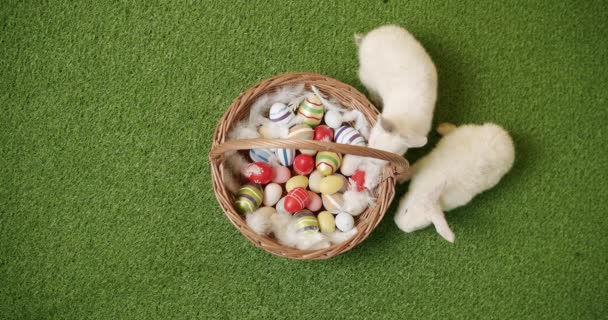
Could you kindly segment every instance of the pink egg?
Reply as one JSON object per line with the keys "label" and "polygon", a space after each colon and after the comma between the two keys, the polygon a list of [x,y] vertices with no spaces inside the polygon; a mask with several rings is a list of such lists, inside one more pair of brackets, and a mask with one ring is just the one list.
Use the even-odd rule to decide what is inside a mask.
{"label": "pink egg", "polygon": [[322,200],[320,196],[316,193],[308,190],[310,201],[307,207],[307,209],[308,209],[314,212],[319,211],[322,205]]}
{"label": "pink egg", "polygon": [[284,166],[279,166],[274,168],[274,175],[272,181],[272,182],[277,183],[285,183],[291,177],[291,173],[290,169]]}

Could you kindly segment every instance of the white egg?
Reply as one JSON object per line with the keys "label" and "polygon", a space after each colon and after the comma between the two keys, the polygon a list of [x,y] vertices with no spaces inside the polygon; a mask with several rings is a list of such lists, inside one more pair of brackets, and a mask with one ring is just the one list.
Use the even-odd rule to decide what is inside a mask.
{"label": "white egg", "polygon": [[327,125],[332,128],[335,129],[339,128],[342,124],[343,120],[341,114],[338,112],[331,110],[330,110],[326,112],[324,120],[325,120],[326,125]]}
{"label": "white egg", "polygon": [[280,199],[276,205],[276,209],[278,213],[283,214],[291,214],[285,209],[284,205],[285,197],[284,197]]}
{"label": "white egg", "polygon": [[343,232],[346,232],[351,230],[354,226],[354,219],[350,214],[346,213],[339,213],[335,218],[335,224],[338,229]]}
{"label": "white egg", "polygon": [[270,183],[265,187],[264,191],[263,202],[264,206],[273,206],[278,202],[281,197],[282,193],[282,188],[279,184],[275,183]]}
{"label": "white egg", "polygon": [[324,176],[318,171],[316,170],[311,173],[309,177],[308,186],[310,190],[316,193],[320,193],[320,181]]}

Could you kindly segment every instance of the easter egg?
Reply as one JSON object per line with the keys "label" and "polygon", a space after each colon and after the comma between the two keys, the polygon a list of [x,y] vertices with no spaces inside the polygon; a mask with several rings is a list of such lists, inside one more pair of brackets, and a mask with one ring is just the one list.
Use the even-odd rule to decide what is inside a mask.
{"label": "easter egg", "polygon": [[336,230],[334,215],[327,211],[323,211],[318,214],[317,218],[319,225],[320,231],[323,233],[332,233]]}
{"label": "easter egg", "polygon": [[335,224],[338,229],[343,232],[346,232],[352,230],[354,226],[354,219],[350,214],[344,213],[339,213],[335,218]]}
{"label": "easter egg", "polygon": [[342,158],[341,154],[329,151],[323,151],[316,154],[316,168],[319,172],[325,176],[333,174],[340,166]]}
{"label": "easter egg", "polygon": [[318,171],[315,170],[310,174],[309,179],[308,188],[312,191],[318,193],[320,193],[319,183],[324,176]]}
{"label": "easter egg", "polygon": [[298,175],[293,177],[288,180],[285,187],[287,192],[289,192],[295,188],[300,187],[306,189],[308,185],[308,177],[302,175]]}
{"label": "easter egg", "polygon": [[272,181],[274,183],[284,183],[289,180],[291,176],[291,172],[290,169],[284,166],[279,166],[274,168],[274,173]]}
{"label": "easter egg", "polygon": [[319,231],[319,224],[317,219],[313,213],[309,210],[304,209],[297,212],[294,215],[296,226],[296,231],[304,233],[313,233]]}
{"label": "easter egg", "polygon": [[319,188],[320,190],[323,195],[333,194],[339,191],[344,185],[344,180],[340,177],[333,175],[325,177],[320,181]]}
{"label": "easter egg", "polygon": [[322,195],[322,199],[323,205],[325,209],[326,210],[332,213],[337,213],[341,211],[343,209],[344,205],[344,198],[342,193],[333,193],[335,194],[327,195]]}
{"label": "easter egg", "polygon": [[[311,140],[313,139],[314,133],[313,129],[309,125],[303,124],[299,124],[294,126],[289,129],[288,139]],[[316,154],[316,150],[309,150],[303,149],[305,150],[300,150],[301,153],[309,155],[313,155]]]}
{"label": "easter egg", "polygon": [[315,126],[314,132],[313,139],[319,141],[325,141],[329,142],[333,141],[334,135],[334,131],[329,126],[325,125],[320,125],[316,127]]}
{"label": "easter egg", "polygon": [[295,157],[295,151],[294,149],[290,149],[278,148],[280,149],[275,149],[275,154],[280,164],[284,166],[291,166]]}
{"label": "easter egg", "polygon": [[311,96],[302,101],[298,109],[298,113],[303,119],[303,123],[311,126],[315,126],[319,124],[323,118],[324,111],[324,107],[320,99],[315,96]]}
{"label": "easter egg", "polygon": [[355,145],[365,146],[366,144],[365,138],[355,129],[349,126],[340,126],[336,131],[334,137],[336,143]]}
{"label": "easter egg", "polygon": [[293,165],[294,171],[300,175],[307,175],[311,173],[315,167],[315,161],[312,156],[305,154],[301,154],[295,157]]}
{"label": "easter egg", "polygon": [[255,162],[258,162],[271,163],[273,159],[277,159],[276,158],[275,152],[269,149],[250,149],[249,154],[250,158]]}
{"label": "easter egg", "polygon": [[269,119],[274,122],[286,124],[290,122],[293,118],[295,115],[286,105],[282,103],[274,103],[271,107],[269,113]]}
{"label": "easter egg", "polygon": [[266,186],[264,190],[263,201],[264,206],[274,206],[280,199],[282,195],[282,188],[279,184],[275,183],[271,183]]}
{"label": "easter egg", "polygon": [[361,170],[356,170],[350,178],[350,184],[352,189],[360,192],[364,190],[365,190],[365,172]]}
{"label": "easter egg", "polygon": [[332,128],[335,129],[339,128],[342,124],[343,120],[341,115],[338,111],[329,110],[325,115],[324,119],[326,124],[327,125]]}
{"label": "easter egg", "polygon": [[284,205],[285,210],[290,213],[293,213],[303,209],[309,204],[310,200],[309,196],[308,191],[301,187],[297,187],[290,191],[285,198]]}
{"label": "easter egg", "polygon": [[338,173],[334,173],[336,174],[331,175],[337,177],[343,181],[343,185],[339,190],[339,192],[345,192],[348,188],[348,183],[349,183],[348,179],[344,176]]}
{"label": "easter egg", "polygon": [[273,171],[272,167],[268,164],[263,162],[254,162],[256,163],[251,163],[245,166],[242,170],[242,174],[251,182],[261,184],[265,184],[271,181],[273,175]]}
{"label": "easter egg", "polygon": [[308,209],[314,212],[318,211],[321,208],[322,204],[322,200],[320,196],[316,193],[311,191],[308,191],[310,200],[309,204],[307,205],[307,209]]}
{"label": "easter egg", "polygon": [[235,206],[237,210],[241,213],[246,213],[255,211],[262,204],[263,198],[263,193],[262,189],[260,185],[256,183],[245,183],[239,190],[236,196]]}
{"label": "easter egg", "polygon": [[285,200],[286,197],[282,197],[277,203],[275,207],[278,213],[283,214],[289,214],[289,213],[285,208],[284,206]]}

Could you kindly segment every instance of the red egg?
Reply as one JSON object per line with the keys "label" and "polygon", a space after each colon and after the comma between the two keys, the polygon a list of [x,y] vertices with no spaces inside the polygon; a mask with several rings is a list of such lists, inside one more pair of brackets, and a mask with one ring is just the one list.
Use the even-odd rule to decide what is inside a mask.
{"label": "red egg", "polygon": [[284,201],[284,207],[286,211],[290,213],[294,213],[303,209],[308,205],[310,201],[310,197],[307,190],[301,187],[296,187],[287,194]]}
{"label": "red egg", "polygon": [[261,162],[255,162],[247,165],[241,171],[244,176],[251,182],[261,184],[265,184],[271,181],[273,176],[273,169],[269,164]]}
{"label": "red egg", "polygon": [[295,172],[300,175],[307,175],[311,173],[315,167],[315,161],[312,156],[304,154],[299,154],[301,155],[296,156],[294,160],[293,167]]}
{"label": "red egg", "polygon": [[318,125],[314,130],[314,134],[313,139],[315,140],[322,141],[326,141],[330,142],[333,141],[334,135],[334,131],[329,126],[325,125]]}
{"label": "red egg", "polygon": [[355,190],[360,192],[364,190],[365,190],[365,172],[361,170],[356,170],[350,178],[350,189],[355,189]]}

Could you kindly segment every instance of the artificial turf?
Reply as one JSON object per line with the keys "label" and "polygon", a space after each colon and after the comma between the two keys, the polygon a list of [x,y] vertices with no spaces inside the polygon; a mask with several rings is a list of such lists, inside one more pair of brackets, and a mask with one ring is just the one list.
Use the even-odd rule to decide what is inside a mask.
{"label": "artificial turf", "polygon": [[[36,1],[1,1],[0,6],[0,319],[307,318],[584,319],[608,318],[607,128],[608,112],[608,4],[604,1],[383,1]],[[364,90],[357,77],[357,62],[353,34],[387,23],[398,23],[410,29],[425,45],[438,67],[440,86],[435,122],[497,122],[511,131],[518,151],[514,168],[497,187],[475,198],[471,204],[447,215],[458,241],[450,245],[429,229],[406,236],[393,225],[394,204],[371,237],[351,252],[327,261],[305,262],[278,258],[254,247],[226,220],[214,197],[207,158],[214,126],[233,99],[253,83],[281,72],[312,71],[329,75]],[[438,137],[433,133],[430,145],[407,155],[411,161],[430,150]],[[407,185],[398,187],[398,197],[407,191]]]}

